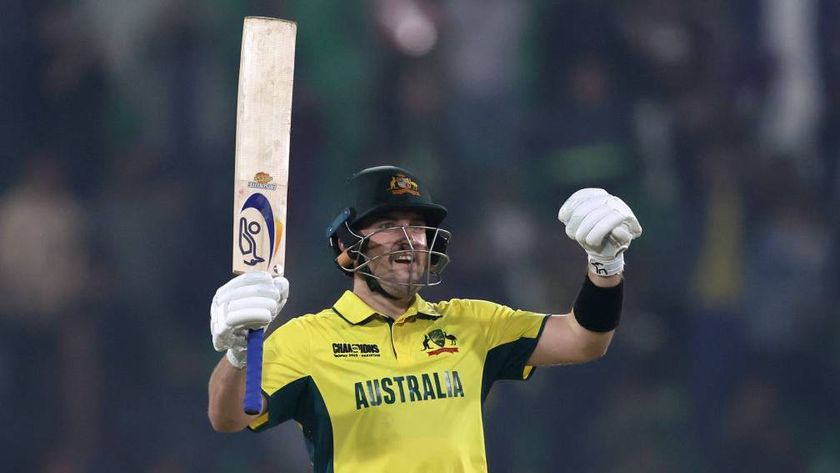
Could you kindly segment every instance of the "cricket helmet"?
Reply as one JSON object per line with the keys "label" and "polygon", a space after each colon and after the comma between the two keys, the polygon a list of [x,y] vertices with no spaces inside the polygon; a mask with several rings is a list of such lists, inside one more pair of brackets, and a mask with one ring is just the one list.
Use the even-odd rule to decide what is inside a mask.
{"label": "cricket helmet", "polygon": [[[365,259],[366,239],[357,233],[363,223],[392,211],[414,211],[424,218],[430,245],[431,267],[439,265],[441,270],[448,260],[446,250],[450,236],[449,232],[437,228],[448,214],[446,208],[434,202],[427,187],[415,174],[403,168],[392,166],[378,166],[361,170],[350,177],[346,183],[343,208],[327,227],[326,236],[335,254],[337,263],[344,272],[352,276],[358,266],[359,258]],[[344,251],[339,247],[339,240],[344,246]]]}

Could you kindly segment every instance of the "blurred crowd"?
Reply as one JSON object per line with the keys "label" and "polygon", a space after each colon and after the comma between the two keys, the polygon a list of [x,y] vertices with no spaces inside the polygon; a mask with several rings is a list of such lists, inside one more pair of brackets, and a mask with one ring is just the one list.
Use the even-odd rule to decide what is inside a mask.
{"label": "blurred crowd", "polygon": [[328,307],[349,283],[333,266],[322,230],[335,214],[343,180],[361,167],[389,163],[404,166],[424,176],[450,214],[445,225],[454,235],[444,284],[424,293],[425,298],[480,297],[527,310],[568,312],[585,273],[585,255],[566,235],[555,213],[569,193],[586,186],[604,187],[631,204],[646,231],[629,251],[624,319],[607,357],[592,364],[539,370],[529,383],[498,383],[485,404],[488,458],[493,472],[840,472],[840,283],[830,263],[840,256],[840,166],[840,0],[353,0],[150,0],[7,0],[0,18],[2,172],[0,176],[0,406],[0,460],[7,471],[60,472],[302,472],[310,469],[300,430],[292,422],[262,434],[214,434],[206,418],[206,382],[218,357],[209,342],[208,311],[213,291],[230,276],[231,195],[238,63],[242,16],[277,16],[298,21],[286,268],[292,296],[281,317],[290,317]]}

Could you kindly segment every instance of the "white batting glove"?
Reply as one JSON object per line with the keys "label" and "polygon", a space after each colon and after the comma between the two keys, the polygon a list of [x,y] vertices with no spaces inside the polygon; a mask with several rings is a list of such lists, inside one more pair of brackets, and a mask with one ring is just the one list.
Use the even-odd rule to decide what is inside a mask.
{"label": "white batting glove", "polygon": [[569,197],[559,210],[558,219],[566,225],[566,233],[572,239],[576,241],[587,251],[590,271],[596,275],[607,276],[622,273],[624,266],[623,252],[629,247],[632,240],[642,235],[642,229],[635,215],[625,202],[600,188],[586,188],[577,191]]}
{"label": "white batting glove", "polygon": [[227,351],[227,359],[234,366],[240,369],[246,367],[247,353],[247,330],[265,328],[276,316],[287,302],[289,291],[289,281],[282,276],[274,277],[268,272],[250,272],[235,277],[217,290],[211,304],[211,330],[213,345],[217,351]]}

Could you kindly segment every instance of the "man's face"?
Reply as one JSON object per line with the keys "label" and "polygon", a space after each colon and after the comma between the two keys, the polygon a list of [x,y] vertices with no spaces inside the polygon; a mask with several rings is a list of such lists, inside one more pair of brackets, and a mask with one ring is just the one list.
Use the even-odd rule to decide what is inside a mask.
{"label": "man's face", "polygon": [[393,211],[372,221],[360,229],[361,236],[370,236],[366,253],[370,259],[369,272],[378,278],[385,289],[396,294],[405,291],[407,285],[413,285],[425,281],[427,274],[429,258],[427,236],[425,218],[413,211]]}

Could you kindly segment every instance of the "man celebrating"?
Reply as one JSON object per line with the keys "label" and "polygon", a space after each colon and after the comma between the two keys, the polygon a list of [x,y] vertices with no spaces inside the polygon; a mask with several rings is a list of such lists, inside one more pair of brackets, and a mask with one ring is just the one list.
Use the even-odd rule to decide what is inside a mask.
{"label": "man celebrating", "polygon": [[489,301],[460,299],[431,303],[418,295],[421,288],[438,283],[449,260],[446,249],[451,235],[440,227],[447,210],[433,201],[428,190],[414,174],[396,167],[385,166],[366,169],[350,177],[346,206],[330,224],[326,233],[340,269],[353,278],[352,291],[347,291],[328,309],[294,318],[273,332],[264,342],[262,414],[250,417],[242,411],[245,381],[245,331],[266,326],[282,308],[288,296],[289,281],[262,273],[248,273],[235,278],[217,290],[211,309],[211,328],[215,349],[227,352],[210,376],[208,417],[217,431],[262,430],[292,418],[301,424],[316,472],[442,471],[487,472],[481,407],[494,381],[501,379],[528,379],[536,366],[579,363],[597,359],[605,353],[619,321],[622,303],[624,252],[642,230],[632,211],[623,201],[601,189],[581,189],[562,205],[558,217],[566,226],[566,233],[587,251],[590,268],[570,313],[553,315],[512,309]]}

